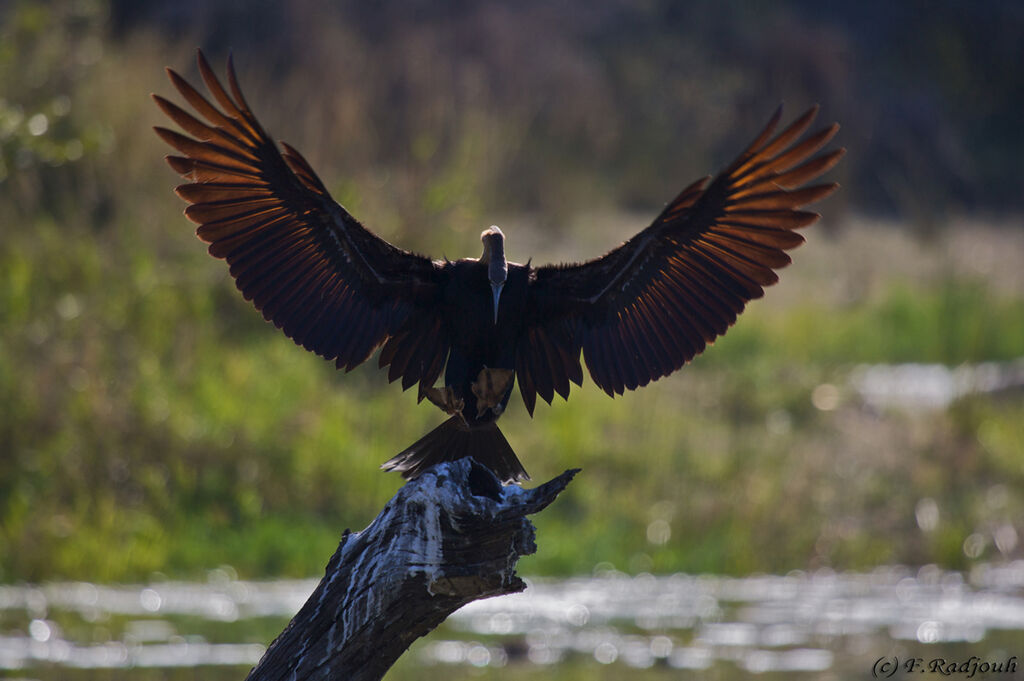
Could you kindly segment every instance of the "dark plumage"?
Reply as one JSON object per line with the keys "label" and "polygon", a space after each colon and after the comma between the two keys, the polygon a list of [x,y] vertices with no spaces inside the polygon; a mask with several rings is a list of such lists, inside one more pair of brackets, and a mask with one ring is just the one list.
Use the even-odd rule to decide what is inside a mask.
{"label": "dark plumage", "polygon": [[[411,478],[435,463],[472,454],[507,481],[529,478],[494,422],[506,408],[515,380],[531,415],[538,396],[550,403],[556,393],[567,399],[571,383],[582,384],[581,355],[594,382],[610,395],[643,386],[680,368],[728,329],[749,300],[760,297],[790,259],[786,252],[804,241],[794,230],[812,223],[820,216],[799,209],[832,193],[835,183],[804,186],[831,168],[844,153],[840,148],[814,156],[839,130],[835,124],[800,139],[818,112],[814,107],[773,137],[781,108],[749,147],[709,184],[706,177],[683,190],[646,229],[605,255],[585,263],[536,267],[506,262],[500,229],[483,232],[484,254],[479,260],[437,261],[399,249],[372,234],[331,197],[303,156],[284,143],[280,152],[243,99],[230,59],[226,92],[200,51],[199,71],[218,108],[169,68],[170,81],[205,122],[156,94],[157,105],[191,137],[158,126],[158,135],[181,153],[166,159],[189,182],[175,189],[190,205],[185,211],[213,256],[225,259],[241,293],[295,342],[349,370],[366,360],[380,346],[379,365],[406,389],[418,383],[419,393],[453,415],[449,420],[384,465]],[[444,368],[444,387],[433,387]]]}

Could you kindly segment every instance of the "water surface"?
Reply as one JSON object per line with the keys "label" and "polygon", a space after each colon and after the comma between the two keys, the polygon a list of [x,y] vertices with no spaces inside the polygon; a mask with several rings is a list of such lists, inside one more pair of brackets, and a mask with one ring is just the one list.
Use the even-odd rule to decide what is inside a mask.
{"label": "water surface", "polygon": [[[928,566],[918,569],[887,567],[864,573],[813,572],[735,578],[704,575],[630,576],[608,570],[587,578],[530,580],[526,593],[471,603],[405,655],[391,678],[529,678],[675,678],[714,673],[715,678],[743,678],[752,673],[817,678],[868,677],[879,660],[926,665],[935,660],[1004,662],[1024,655],[1024,560],[1000,565],[979,565],[967,575]],[[0,586],[0,676],[43,679],[241,679],[316,586],[316,580],[241,581],[218,569],[206,583],[156,582],[145,585],[107,586],[75,583]]]}

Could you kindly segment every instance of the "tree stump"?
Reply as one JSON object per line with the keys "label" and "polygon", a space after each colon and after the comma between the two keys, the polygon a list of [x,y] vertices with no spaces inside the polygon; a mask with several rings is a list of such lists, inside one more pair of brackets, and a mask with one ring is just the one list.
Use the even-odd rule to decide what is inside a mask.
{"label": "tree stump", "polygon": [[515,485],[503,486],[488,469],[469,458],[438,465],[403,486],[368,527],[358,534],[346,530],[315,591],[249,674],[246,681],[305,681],[335,679],[366,681],[379,680],[415,639],[426,634],[461,606],[478,599],[523,591],[526,586],[513,570],[520,556],[535,553],[534,528],[525,516],[543,510],[564,489],[579,469],[569,470],[541,486],[527,490]]}

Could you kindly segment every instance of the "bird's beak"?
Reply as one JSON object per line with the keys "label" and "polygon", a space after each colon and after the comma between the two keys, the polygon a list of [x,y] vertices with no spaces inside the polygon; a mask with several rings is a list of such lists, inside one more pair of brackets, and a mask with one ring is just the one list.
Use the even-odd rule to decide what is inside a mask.
{"label": "bird's beak", "polygon": [[493,295],[494,323],[496,326],[498,317],[499,301],[504,282],[500,283],[493,283],[491,284]]}

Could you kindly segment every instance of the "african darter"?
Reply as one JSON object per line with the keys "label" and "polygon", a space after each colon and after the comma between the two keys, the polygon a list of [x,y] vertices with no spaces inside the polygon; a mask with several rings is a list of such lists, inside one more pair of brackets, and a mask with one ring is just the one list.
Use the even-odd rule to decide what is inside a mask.
{"label": "african darter", "polygon": [[[799,209],[832,193],[836,183],[807,185],[840,160],[842,148],[814,156],[839,130],[835,124],[803,137],[818,111],[814,107],[772,138],[781,109],[740,156],[714,179],[704,178],[685,188],[647,228],[603,256],[584,263],[535,267],[506,261],[503,234],[496,226],[482,232],[483,253],[480,259],[435,260],[397,248],[371,233],[331,197],[306,160],[286,143],[279,150],[246,104],[229,58],[226,91],[200,51],[198,69],[215,105],[169,68],[170,81],[204,121],[156,94],[157,105],[190,136],[157,127],[157,134],[181,154],[166,159],[188,182],[175,190],[189,205],[185,212],[213,256],[226,260],[241,294],[295,342],[349,371],[381,347],[378,364],[406,389],[418,383],[418,393],[451,414],[451,418],[383,465],[411,479],[433,464],[472,455],[508,483],[529,477],[495,423],[506,407],[517,379],[527,411],[532,415],[538,395],[550,404],[555,392],[567,399],[571,383],[582,385],[581,353],[593,381],[612,397],[676,371],[727,330],[750,299],[759,298],[790,259],[786,252],[804,241],[795,230],[813,223],[820,216]],[[444,368],[444,386],[433,387]]]}

